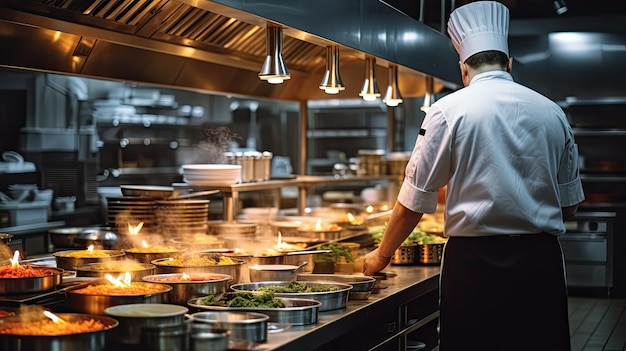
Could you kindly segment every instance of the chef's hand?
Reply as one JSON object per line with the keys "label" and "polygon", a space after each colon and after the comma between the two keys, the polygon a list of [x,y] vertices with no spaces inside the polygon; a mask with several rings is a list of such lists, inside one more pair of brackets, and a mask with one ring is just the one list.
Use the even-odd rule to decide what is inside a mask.
{"label": "chef's hand", "polygon": [[377,248],[364,256],[363,267],[363,275],[371,276],[383,270],[391,261],[391,257],[383,257]]}

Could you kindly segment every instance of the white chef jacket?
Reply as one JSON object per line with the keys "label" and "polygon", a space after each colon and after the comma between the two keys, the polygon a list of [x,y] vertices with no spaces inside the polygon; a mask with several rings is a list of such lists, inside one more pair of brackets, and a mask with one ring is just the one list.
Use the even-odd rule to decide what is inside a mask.
{"label": "white chef jacket", "polygon": [[577,204],[585,200],[579,175],[578,152],[570,125],[562,109],[555,103],[538,93],[513,81],[512,76],[505,71],[488,71],[475,76],[468,86],[444,97],[433,104],[426,115],[405,172],[405,179],[399,192],[398,201],[410,210],[422,213],[433,213],[436,209],[438,189],[447,184],[445,215],[445,236],[474,236],[523,234],[545,232],[557,235],[565,233],[561,208]]}

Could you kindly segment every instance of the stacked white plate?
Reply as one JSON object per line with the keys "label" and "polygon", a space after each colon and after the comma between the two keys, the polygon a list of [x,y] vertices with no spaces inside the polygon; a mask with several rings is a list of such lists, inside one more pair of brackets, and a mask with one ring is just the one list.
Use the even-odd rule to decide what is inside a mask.
{"label": "stacked white plate", "polygon": [[156,200],[156,219],[159,225],[160,231],[164,235],[206,234],[208,228],[209,200]]}
{"label": "stacked white plate", "polygon": [[155,203],[153,199],[144,197],[132,196],[125,196],[123,197],[107,197],[107,223],[112,227],[118,228],[123,233],[127,233],[128,225],[137,226],[139,222],[143,222],[143,228],[152,228],[156,226],[155,213]]}
{"label": "stacked white plate", "polygon": [[184,181],[191,185],[203,186],[220,185],[229,185],[239,183],[241,180],[241,165],[223,164],[190,164],[182,166]]}

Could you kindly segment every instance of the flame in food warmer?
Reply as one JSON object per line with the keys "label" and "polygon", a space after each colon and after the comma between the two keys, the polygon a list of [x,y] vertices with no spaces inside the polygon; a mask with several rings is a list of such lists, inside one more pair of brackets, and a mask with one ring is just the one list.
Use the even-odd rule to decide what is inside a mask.
{"label": "flame in food warmer", "polygon": [[141,230],[143,226],[144,222],[140,222],[135,226],[131,225],[133,224],[128,223],[128,230],[130,235],[138,235]]}
{"label": "flame in food warmer", "polygon": [[87,251],[90,253],[88,254],[92,254],[94,251],[94,245],[89,245],[87,249]]}
{"label": "flame in food warmer", "polygon": [[245,249],[239,248],[234,248],[233,253],[236,254],[240,255],[245,254],[246,254],[247,251]]}
{"label": "flame in food warmer", "polygon": [[149,246],[148,243],[144,240],[142,240],[141,245],[141,247],[146,248],[150,247]]}
{"label": "flame in food warmer", "polygon": [[321,231],[322,229],[322,219],[320,218],[318,218],[314,228],[317,231]]}
{"label": "flame in food warmer", "polygon": [[44,311],[43,314],[50,319],[55,323],[62,325],[68,324],[67,323],[67,322],[53,313],[49,311]]}
{"label": "flame in food warmer", "polygon": [[19,255],[19,250],[16,250],[14,253],[13,258],[9,258],[11,264],[11,268],[20,268],[19,259],[20,253]]}
{"label": "flame in food warmer", "polygon": [[359,225],[364,223],[362,222],[364,222],[362,218],[354,216],[352,213],[348,212],[347,215],[348,220],[350,224],[355,225]]}
{"label": "flame in food warmer", "polygon": [[370,205],[368,206],[367,207],[365,211],[369,214],[373,213],[374,211],[374,207]]}
{"label": "flame in food warmer", "polygon": [[126,273],[122,274],[116,278],[109,274],[105,274],[105,278],[114,285],[121,288],[130,287],[132,282],[130,273],[128,272],[124,272]]}
{"label": "flame in food warmer", "polygon": [[190,276],[184,272],[183,272],[179,279],[182,281],[191,281],[191,276]]}

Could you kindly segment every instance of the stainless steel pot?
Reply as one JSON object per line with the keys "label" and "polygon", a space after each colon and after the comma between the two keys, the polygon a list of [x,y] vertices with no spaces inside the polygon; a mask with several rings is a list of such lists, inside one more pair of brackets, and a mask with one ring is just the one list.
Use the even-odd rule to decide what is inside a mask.
{"label": "stainless steel pot", "polygon": [[62,282],[63,269],[41,266],[29,265],[31,268],[41,272],[41,276],[31,277],[9,278],[0,278],[0,295],[11,294],[26,294],[43,292],[52,290]]}
{"label": "stainless steel pot", "polygon": [[84,257],[77,257],[73,256],[76,251],[81,252],[87,250],[67,250],[53,253],[56,263],[57,267],[61,268],[65,270],[74,270],[78,267],[86,264],[116,260],[120,260],[124,256],[124,252],[119,250],[101,250],[107,256],[89,256],[86,252]]}
{"label": "stainless steel pot", "polygon": [[[79,288],[65,290],[65,301],[66,307],[76,312],[89,314],[104,315],[106,308],[119,305],[145,303],[163,303],[165,295],[173,288],[162,284],[139,282],[135,282],[132,284],[142,284],[154,287],[154,292],[143,294],[115,295],[106,295],[102,294],[96,295],[92,295],[76,292]],[[106,283],[102,280],[101,284]]]}
{"label": "stainless steel pot", "polygon": [[143,249],[143,247],[141,251],[132,251],[135,249],[132,248],[128,249],[124,249],[122,250],[125,254],[126,257],[135,261],[148,264],[154,260],[158,259],[171,257],[176,256],[183,254],[186,250],[184,248],[175,250],[157,252],[159,251],[150,252]]}
{"label": "stainless steel pot", "polygon": [[104,310],[105,314],[119,321],[119,326],[112,334],[112,339],[121,344],[134,345],[139,345],[141,341],[142,328],[154,326],[177,325],[181,325],[185,319],[184,315],[188,312],[188,308],[181,306],[157,303],[143,303],[139,304],[126,304],[109,307]]}
{"label": "stainless steel pot", "polygon": [[172,273],[168,274],[156,274],[143,277],[143,281],[162,284],[166,284],[172,287],[172,290],[167,293],[164,302],[167,303],[186,306],[188,301],[193,298],[221,294],[227,290],[232,279],[231,275],[211,273],[191,273],[187,274],[192,280],[181,280],[183,273]]}
{"label": "stainless steel pot", "polygon": [[283,265],[279,264],[259,265],[253,265],[248,267],[249,273],[250,282],[277,281],[296,281],[298,273],[307,263],[306,261],[296,265]]}
{"label": "stainless steel pot", "polygon": [[235,284],[240,281],[242,274],[242,266],[246,263],[244,260],[237,258],[232,258],[235,263],[229,264],[220,264],[197,266],[174,265],[168,264],[171,258],[165,258],[154,260],[151,263],[157,267],[156,272],[157,274],[172,273],[192,273],[196,274],[207,273],[212,273],[223,274],[231,276],[232,278],[231,284]]}
{"label": "stainless steel pot", "polygon": [[211,324],[215,329],[224,329],[229,331],[230,335],[231,346],[238,344],[248,344],[258,342],[263,342],[267,341],[269,315],[253,312],[201,312],[193,313],[190,317],[194,322]]}
{"label": "stainless steel pot", "polygon": [[157,267],[149,263],[145,263],[121,261],[119,262],[103,262],[86,264],[76,267],[76,273],[78,277],[97,277],[104,278],[106,274],[110,274],[114,277],[127,272],[130,274],[132,281],[142,281],[143,277],[154,274]]}
{"label": "stainless steel pot", "polygon": [[[4,334],[0,333],[0,350],[27,351],[83,351],[87,350],[98,351],[105,349],[106,340],[107,334],[119,326],[118,321],[110,317],[93,315],[64,313],[57,313],[56,315],[66,321],[76,322],[92,320],[98,321],[105,325],[105,329],[99,331],[95,331],[51,336],[47,335],[24,335]],[[0,321],[0,325],[11,321],[20,322],[23,317],[16,316],[4,318]]]}
{"label": "stainless steel pot", "polygon": [[75,242],[76,237],[80,235],[83,232],[85,228],[81,227],[68,227],[66,228],[57,228],[49,230],[48,232],[51,243],[57,248],[78,248],[85,247],[83,243],[79,244],[80,243]]}

